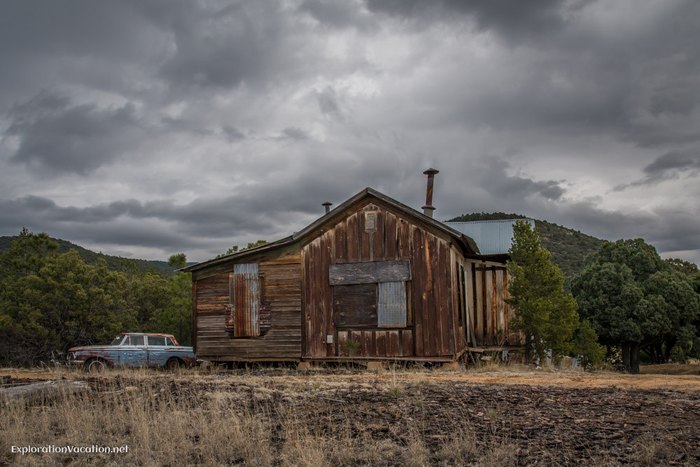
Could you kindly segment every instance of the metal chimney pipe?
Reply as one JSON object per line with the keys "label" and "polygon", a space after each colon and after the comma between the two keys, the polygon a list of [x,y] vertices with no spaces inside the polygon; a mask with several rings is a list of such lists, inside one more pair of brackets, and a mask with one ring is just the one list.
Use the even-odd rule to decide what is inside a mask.
{"label": "metal chimney pipe", "polygon": [[330,212],[330,208],[332,205],[332,203],[327,201],[323,203],[322,202],[322,206],[324,206],[325,210],[325,214],[329,213]]}
{"label": "metal chimney pipe", "polygon": [[427,175],[427,181],[426,200],[425,204],[422,208],[424,214],[432,218],[433,216],[433,212],[436,208],[432,206],[433,191],[434,179],[435,174],[439,173],[439,171],[433,168],[430,168],[423,172],[423,173]]}

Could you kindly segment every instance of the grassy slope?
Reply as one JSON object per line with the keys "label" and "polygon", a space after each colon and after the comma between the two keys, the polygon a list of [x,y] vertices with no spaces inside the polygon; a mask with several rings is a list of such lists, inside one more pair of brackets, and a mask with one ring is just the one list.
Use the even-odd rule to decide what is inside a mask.
{"label": "grassy slope", "polygon": [[[85,262],[91,264],[95,264],[100,258],[105,260],[109,268],[113,270],[133,273],[144,272],[152,272],[167,275],[173,274],[173,268],[169,266],[166,261],[156,261],[137,259],[132,259],[98,253],[89,250],[65,240],[53,238],[59,245],[59,251],[64,252],[74,248],[78,252]],[[2,236],[0,239],[0,251],[7,249],[12,241],[18,237],[13,236]]]}
{"label": "grassy slope", "polygon": [[[566,277],[569,278],[582,269],[584,259],[587,255],[594,252],[603,244],[604,240],[599,239],[572,229],[542,220],[535,220],[536,229],[540,234],[543,246],[551,252],[553,260],[560,268]],[[497,212],[498,213],[474,213],[461,215],[449,221],[467,221],[524,218],[526,217],[518,214]]]}

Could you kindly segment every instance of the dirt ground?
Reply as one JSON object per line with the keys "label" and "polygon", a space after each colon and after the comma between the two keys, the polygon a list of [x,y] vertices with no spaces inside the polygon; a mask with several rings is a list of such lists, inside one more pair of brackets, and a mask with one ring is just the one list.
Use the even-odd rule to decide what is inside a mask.
{"label": "dirt ground", "polygon": [[[184,371],[177,374],[142,370],[132,371],[114,371],[98,377],[90,377],[78,371],[43,371],[3,369],[0,374],[25,380],[60,379],[87,379],[95,391],[122,390],[138,387],[146,380],[181,399],[196,402],[198,398],[211,397],[225,398],[245,410],[269,416],[292,413],[306,431],[332,440],[342,431],[344,439],[389,439],[406,444],[409,431],[418,434],[429,452],[429,464],[459,465],[441,461],[440,453],[457,432],[472,440],[484,452],[495,452],[492,446],[503,446],[510,454],[494,464],[513,465],[700,465],[700,375],[625,375],[607,372],[541,371],[508,367],[465,371],[387,369],[379,372],[351,369],[313,369],[305,372],[287,369],[260,369],[219,372]],[[484,458],[472,465],[487,465]]]}

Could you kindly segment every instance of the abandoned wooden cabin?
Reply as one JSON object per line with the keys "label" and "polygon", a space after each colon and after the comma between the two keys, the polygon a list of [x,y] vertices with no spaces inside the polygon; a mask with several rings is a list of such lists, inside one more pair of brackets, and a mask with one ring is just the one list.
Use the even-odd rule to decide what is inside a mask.
{"label": "abandoned wooden cabin", "polygon": [[[469,348],[489,346],[505,347],[519,344],[519,335],[509,332],[510,308],[506,302],[508,277],[503,260],[482,257],[474,241],[466,235],[371,188],[366,188],[314,222],[295,234],[264,246],[196,264],[185,269],[192,272],[193,290],[193,344],[199,358],[220,362],[251,361],[403,360],[441,362],[455,361]],[[423,208],[429,215],[432,209],[430,183],[428,204]]]}

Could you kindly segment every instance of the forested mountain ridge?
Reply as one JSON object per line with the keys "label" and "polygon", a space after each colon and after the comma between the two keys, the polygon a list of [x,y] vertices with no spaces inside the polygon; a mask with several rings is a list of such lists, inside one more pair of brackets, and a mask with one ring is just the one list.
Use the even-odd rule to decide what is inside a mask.
{"label": "forested mountain ridge", "polygon": [[[72,249],[76,250],[82,259],[88,264],[95,265],[99,259],[103,259],[107,263],[107,267],[111,270],[129,273],[145,273],[147,272],[156,273],[167,276],[173,274],[174,270],[166,261],[161,261],[137,259],[126,258],[98,253],[85,248],[68,241],[51,237],[51,239],[58,244],[58,252],[66,252]],[[0,253],[8,249],[11,243],[19,237],[17,236],[0,236]]]}
{"label": "forested mountain ridge", "polygon": [[[585,234],[579,231],[542,220],[534,219],[536,230],[541,237],[542,245],[551,252],[553,261],[559,266],[566,278],[570,278],[581,270],[586,256],[597,251],[604,242],[604,240]],[[485,220],[518,219],[526,219],[523,215],[511,213],[497,212],[493,213],[474,213],[464,214],[447,221],[463,222]]]}

